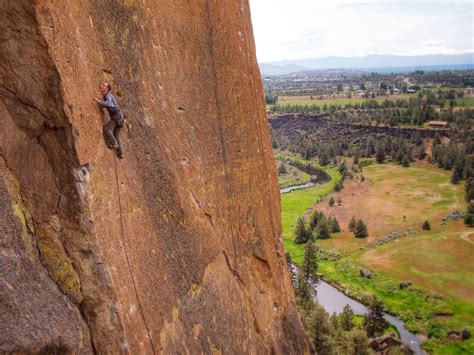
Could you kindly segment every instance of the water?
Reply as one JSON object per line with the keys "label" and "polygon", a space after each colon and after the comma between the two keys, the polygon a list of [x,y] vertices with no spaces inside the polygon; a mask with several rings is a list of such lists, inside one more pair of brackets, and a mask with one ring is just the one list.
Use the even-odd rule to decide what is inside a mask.
{"label": "water", "polygon": [[285,188],[280,189],[280,193],[282,194],[286,193],[299,189],[307,188],[315,185],[315,183],[311,182],[309,182],[305,184],[292,186]]}
{"label": "water", "polygon": [[[337,315],[342,312],[344,307],[348,304],[356,315],[365,315],[368,311],[367,307],[361,303],[349,297],[323,280],[320,280],[315,288],[317,293],[318,303],[322,305],[326,311],[331,315],[334,311]],[[426,353],[421,348],[422,340],[414,334],[410,332],[405,328],[403,320],[386,313],[384,313],[384,319],[396,328],[400,335],[401,340],[406,344],[417,354],[421,355]]]}

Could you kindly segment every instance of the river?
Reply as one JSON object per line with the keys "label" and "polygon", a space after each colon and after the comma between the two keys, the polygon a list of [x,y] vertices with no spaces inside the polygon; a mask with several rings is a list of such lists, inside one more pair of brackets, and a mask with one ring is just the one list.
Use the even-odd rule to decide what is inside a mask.
{"label": "river", "polygon": [[[316,292],[318,303],[322,305],[326,311],[330,314],[334,312],[338,314],[342,312],[344,306],[348,304],[356,315],[362,315],[366,314],[368,310],[366,306],[358,301],[353,299],[321,279],[317,284],[318,285],[312,284],[312,286]],[[422,340],[417,336],[406,329],[403,320],[384,312],[384,317],[387,322],[395,327],[400,335],[401,340],[406,344],[418,355],[426,354],[421,347]],[[285,193],[293,191],[293,190],[306,188],[315,185],[314,183],[310,182],[306,184],[293,186],[288,188],[281,189],[280,192]],[[296,267],[294,267],[293,272],[295,272]]]}

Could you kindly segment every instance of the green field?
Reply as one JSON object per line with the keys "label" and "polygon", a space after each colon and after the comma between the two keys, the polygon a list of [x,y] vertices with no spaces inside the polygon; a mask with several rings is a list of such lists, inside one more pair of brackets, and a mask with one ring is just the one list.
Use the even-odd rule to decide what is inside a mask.
{"label": "green field", "polygon": [[[321,107],[325,106],[338,105],[342,106],[349,104],[363,103],[369,100],[375,100],[380,103],[386,100],[393,100],[403,99],[407,100],[410,98],[416,98],[418,94],[401,94],[397,95],[393,95],[386,97],[377,97],[374,99],[367,99],[359,96],[350,98],[345,97],[335,98],[316,99],[311,100],[309,96],[280,96],[277,103],[280,105],[290,104],[292,105],[309,106],[313,105]],[[470,97],[468,98],[461,98],[455,99],[456,106],[460,107],[461,106],[470,107],[474,106],[474,98]],[[270,110],[272,105],[267,105]],[[450,103],[446,102],[446,107]]]}
{"label": "green field", "polygon": [[[316,201],[332,192],[336,183],[340,179],[340,175],[336,168],[332,166],[322,168],[320,165],[315,162],[306,162],[312,165],[317,168],[321,168],[331,176],[332,180],[324,184],[300,190],[297,190],[281,195],[282,207],[282,217],[283,237],[285,245],[285,249],[290,252],[294,261],[299,264],[302,260],[304,252],[304,246],[293,243],[294,235],[294,230],[296,222],[299,217],[307,212]],[[288,159],[303,163],[307,163],[299,157],[292,157],[282,154],[277,154],[277,159]]]}
{"label": "green field", "polygon": [[[472,339],[461,342],[447,338],[450,332],[458,332],[467,327],[473,333],[474,313],[474,230],[464,226],[461,220],[443,222],[442,219],[455,209],[465,210],[466,205],[463,199],[463,185],[453,185],[449,183],[450,173],[427,164],[416,164],[407,169],[394,164],[376,164],[364,168],[365,183],[361,184],[354,182],[349,183],[341,193],[342,205],[329,208],[326,201],[320,202],[315,208],[337,217],[344,232],[333,234],[331,239],[316,241],[322,249],[337,251],[342,257],[336,261],[320,261],[320,271],[324,278],[344,289],[349,294],[361,300],[371,293],[383,301],[389,311],[402,317],[410,330],[430,336],[424,347],[436,354],[451,354],[474,353],[474,343]],[[282,218],[284,226],[285,246],[298,263],[302,258],[302,246],[292,243],[292,228],[299,215],[308,211],[308,207],[330,191],[329,184],[309,190],[301,190],[290,198],[282,195]],[[354,214],[368,223],[369,238],[360,240],[347,231],[347,220]],[[367,245],[393,231],[401,232],[401,238],[374,247]],[[362,266],[375,272],[374,279],[360,278],[359,271]],[[432,231],[422,231],[419,226],[426,219],[430,220]],[[411,281],[414,285],[403,291],[399,288],[400,281]],[[409,229],[414,232],[404,235]]]}
{"label": "green field", "polygon": [[455,100],[457,106],[463,106],[470,107],[474,106],[474,97],[471,97],[467,98],[459,98]]}
{"label": "green field", "polygon": [[315,97],[312,101],[309,96],[282,96],[278,98],[278,104],[281,105],[290,104],[294,105],[295,104],[304,106],[305,105],[316,105],[321,107],[325,105],[329,106],[334,105],[341,105],[361,103],[365,102],[369,100],[375,100],[378,102],[382,102],[387,99],[391,100],[404,99],[408,99],[412,97],[416,97],[416,94],[402,94],[398,95],[393,95],[386,97],[377,97],[374,99],[367,99],[362,97],[356,96],[351,98],[343,97],[319,99]]}

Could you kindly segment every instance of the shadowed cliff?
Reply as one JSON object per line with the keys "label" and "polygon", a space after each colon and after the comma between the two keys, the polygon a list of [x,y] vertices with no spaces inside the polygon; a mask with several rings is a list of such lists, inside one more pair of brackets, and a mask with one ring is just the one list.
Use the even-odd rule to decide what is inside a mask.
{"label": "shadowed cliff", "polygon": [[[307,350],[305,335],[297,315],[281,239],[279,196],[247,1],[128,1],[124,0],[84,1],[5,1],[0,2],[0,311],[0,352],[149,353],[217,352],[301,353]],[[102,125],[106,118],[92,100],[99,82],[110,80],[128,121],[122,135],[126,158],[119,160],[103,143]]]}

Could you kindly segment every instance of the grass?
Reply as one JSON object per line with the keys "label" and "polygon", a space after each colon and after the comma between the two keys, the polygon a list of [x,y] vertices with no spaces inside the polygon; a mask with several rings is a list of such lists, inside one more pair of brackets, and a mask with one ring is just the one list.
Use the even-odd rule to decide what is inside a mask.
{"label": "grass", "polygon": [[281,196],[282,208],[282,216],[283,237],[285,245],[285,249],[290,252],[293,259],[296,263],[302,263],[304,252],[304,245],[294,243],[294,228],[299,217],[307,212],[316,201],[332,192],[336,183],[341,177],[335,166],[330,166],[322,167],[314,161],[306,161],[300,158],[277,153],[277,159],[286,159],[293,160],[300,163],[310,163],[313,167],[322,169],[332,177],[331,181],[320,185],[304,189],[292,191]]}
{"label": "grass", "polygon": [[456,106],[461,106],[463,105],[467,107],[471,107],[474,106],[474,97],[470,97],[468,98],[459,98],[455,100],[456,104]]}
{"label": "grass", "polygon": [[[473,333],[474,307],[474,279],[472,275],[474,268],[474,230],[464,226],[462,221],[450,221],[443,223],[441,219],[455,209],[465,210],[466,205],[463,199],[463,185],[453,185],[449,183],[450,173],[427,164],[414,164],[409,169],[393,164],[375,164],[364,168],[365,184],[350,183],[341,193],[343,205],[330,208],[331,214],[349,217],[348,211],[368,220],[370,239],[355,239],[352,233],[344,231],[348,226],[341,222],[343,232],[333,235],[331,239],[316,241],[322,249],[338,251],[342,257],[337,261],[325,260],[320,262],[320,272],[326,280],[343,288],[345,292],[360,300],[372,294],[382,300],[389,312],[401,316],[410,330],[431,336],[423,347],[435,354],[474,353],[474,339],[461,342],[450,342],[446,340],[451,331],[460,331],[467,326]],[[303,247],[292,242],[294,222],[301,215],[307,212],[311,205],[321,197],[331,192],[327,184],[302,191],[288,199],[282,196],[282,218],[284,225],[285,246],[297,263],[302,261]],[[419,228],[417,232],[379,246],[368,247],[368,241],[384,236],[395,230],[402,232],[414,227]],[[368,268],[376,273],[373,279],[360,278],[359,271],[361,267]],[[432,231],[421,231],[420,225],[427,218],[431,223]],[[402,290],[398,287],[401,281],[411,281],[413,286]],[[316,208],[328,210],[327,202],[316,204]]]}
{"label": "grass", "polygon": [[293,186],[306,184],[310,180],[310,176],[304,172],[290,165],[283,162],[278,162],[278,167],[280,164],[284,164],[287,170],[287,174],[279,174],[278,179],[280,188],[284,188]]}
{"label": "grass", "polygon": [[[397,94],[395,95],[391,95],[387,97],[376,97],[375,99],[358,97],[359,96],[350,98],[343,97],[323,99],[319,100],[316,95],[312,101],[309,96],[280,96],[277,103],[280,105],[285,105],[287,104],[303,106],[310,106],[314,105],[322,108],[325,105],[329,106],[334,105],[339,105],[343,106],[349,104],[360,104],[369,100],[375,100],[380,103],[388,99],[393,101],[400,99],[408,100],[408,99],[417,97],[417,94]],[[474,98],[470,97],[468,98],[459,98],[454,100],[456,107],[470,107],[474,106]],[[445,107],[448,107],[449,103],[447,100]],[[267,105],[270,110],[272,105]]]}
{"label": "grass", "polygon": [[321,107],[325,105],[329,106],[332,105],[345,105],[350,103],[353,104],[366,102],[368,100],[375,100],[378,102],[382,102],[387,99],[391,100],[404,99],[408,99],[412,97],[417,97],[413,94],[403,94],[399,95],[393,95],[386,97],[378,97],[374,99],[367,99],[359,96],[350,98],[344,97],[322,99],[318,100],[316,95],[312,101],[309,96],[280,96],[278,99],[278,104],[283,105],[287,104],[310,105],[316,105]]}

